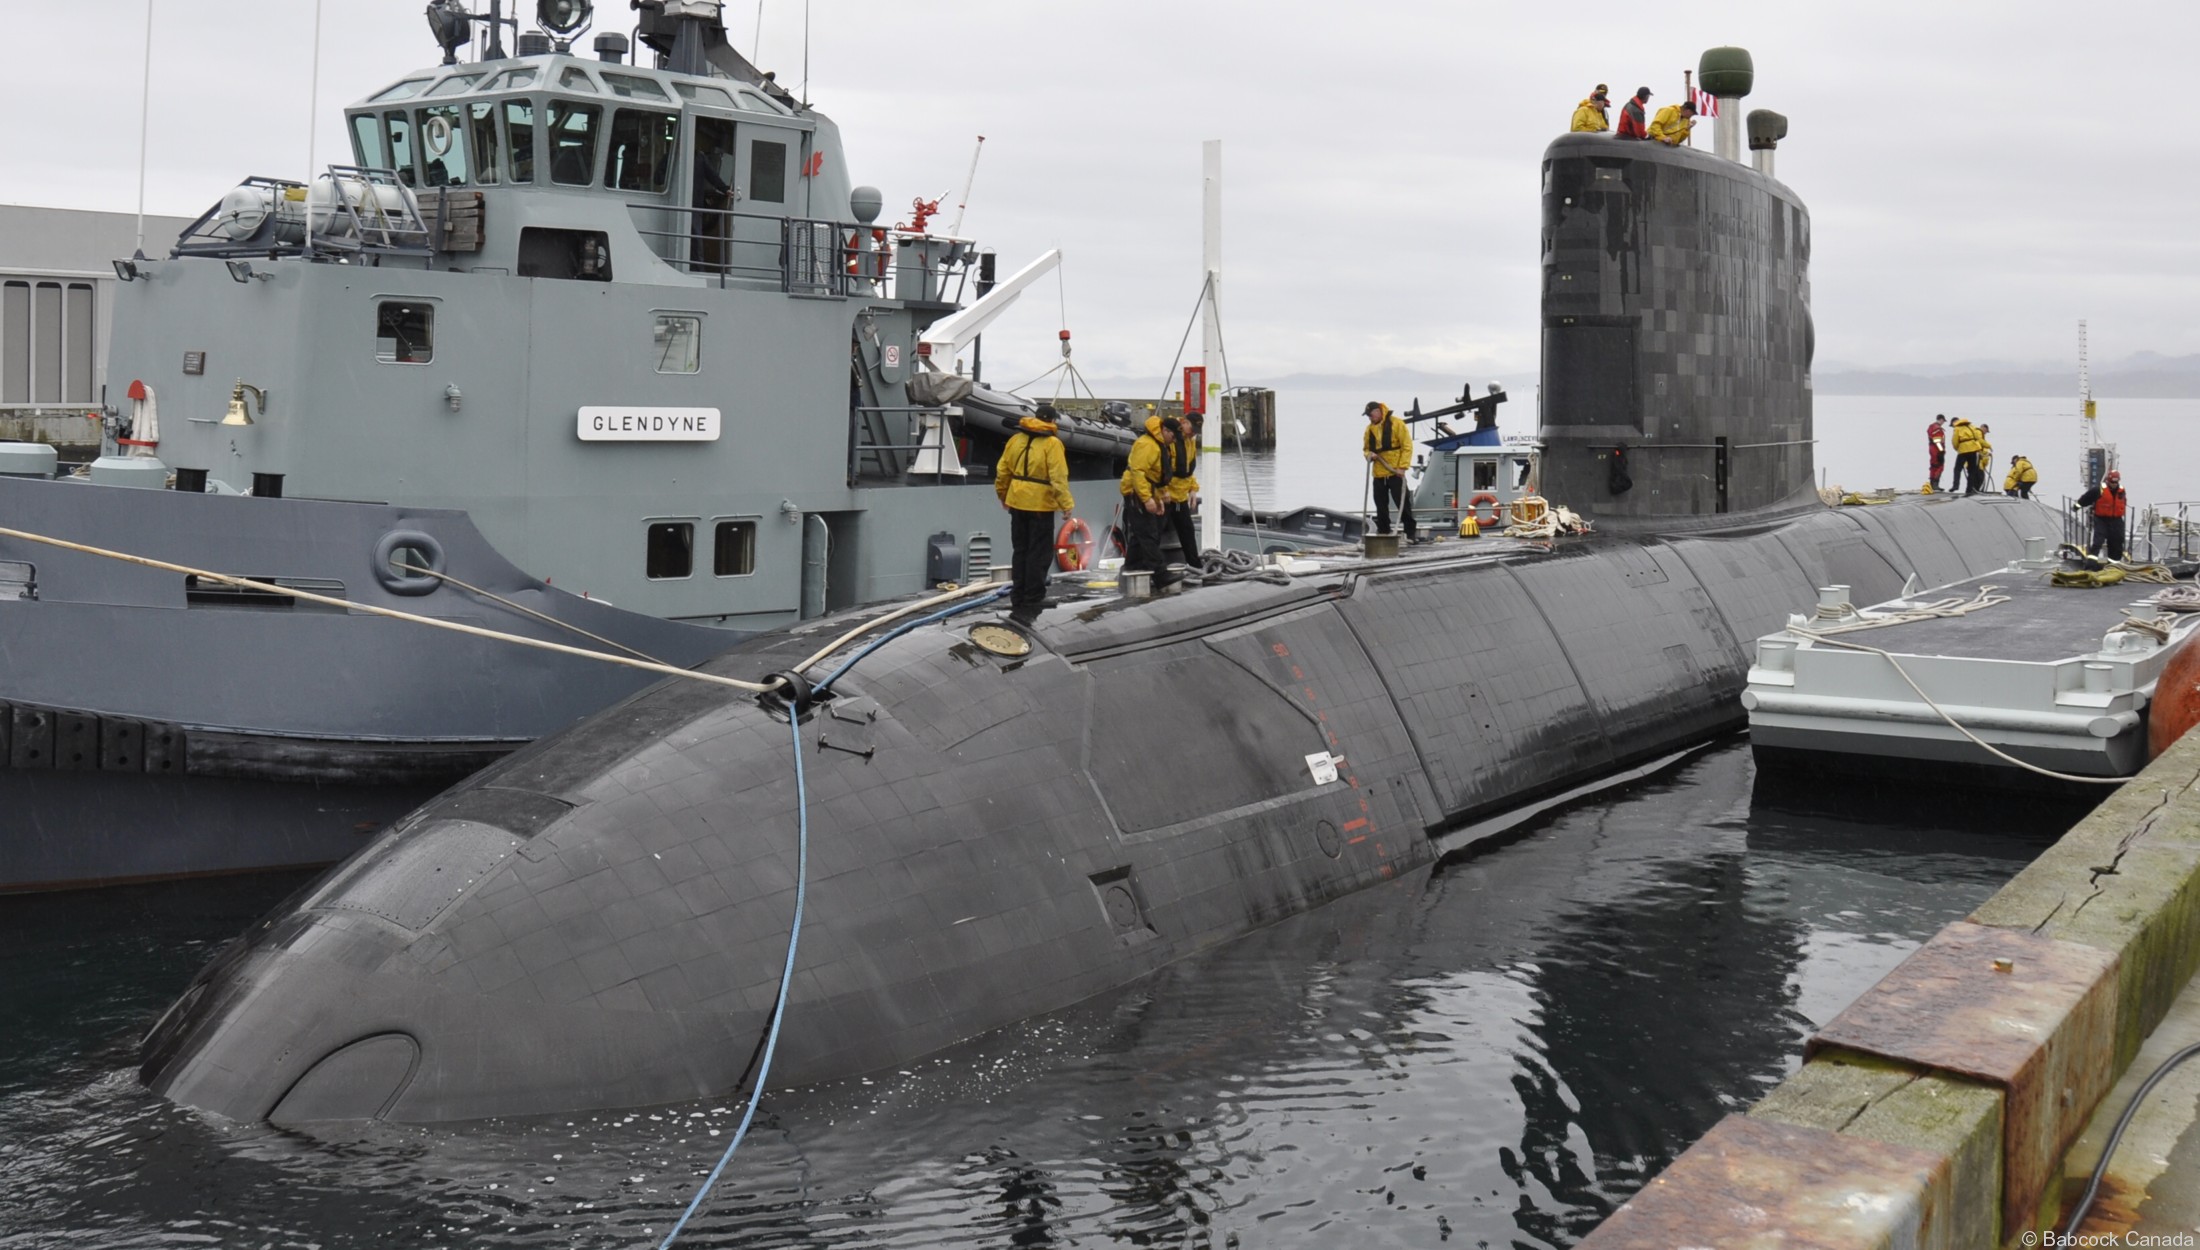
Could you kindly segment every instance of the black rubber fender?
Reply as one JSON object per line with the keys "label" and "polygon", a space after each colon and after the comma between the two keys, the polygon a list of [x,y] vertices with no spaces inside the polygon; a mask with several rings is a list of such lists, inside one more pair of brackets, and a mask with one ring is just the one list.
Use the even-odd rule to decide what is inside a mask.
{"label": "black rubber fender", "polygon": [[426,555],[426,567],[441,573],[446,565],[441,543],[433,536],[424,532],[411,530],[392,530],[381,537],[374,550],[372,564],[374,575],[383,588],[393,594],[407,596],[422,596],[433,592],[442,585],[442,579],[434,576],[403,572],[392,566],[391,558],[400,547],[411,547]]}

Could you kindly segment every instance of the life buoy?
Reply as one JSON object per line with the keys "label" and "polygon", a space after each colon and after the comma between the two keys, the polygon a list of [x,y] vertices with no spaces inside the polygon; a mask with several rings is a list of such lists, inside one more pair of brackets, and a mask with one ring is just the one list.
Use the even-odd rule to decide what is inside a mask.
{"label": "life buoy", "polygon": [[454,133],[452,125],[447,116],[439,113],[430,116],[423,128],[423,140],[431,156],[440,157],[447,154],[453,146]]}
{"label": "life buoy", "polygon": [[[846,247],[848,258],[846,269],[850,275],[882,281],[886,276],[888,263],[887,231],[877,228],[870,229],[871,245],[867,250],[864,246],[863,230],[859,228],[848,236]],[[869,265],[864,263],[868,257]]]}
{"label": "life buoy", "polygon": [[[1467,513],[1475,519],[1480,528],[1493,528],[1499,526],[1502,520],[1502,507],[1497,497],[1491,492],[1483,492],[1471,496],[1467,504]],[[1487,517],[1481,511],[1486,504],[1488,509]]]}
{"label": "life buoy", "polygon": [[1072,517],[1061,525],[1056,538],[1057,564],[1061,570],[1069,572],[1083,571],[1093,563],[1094,541],[1090,528],[1082,519]]}

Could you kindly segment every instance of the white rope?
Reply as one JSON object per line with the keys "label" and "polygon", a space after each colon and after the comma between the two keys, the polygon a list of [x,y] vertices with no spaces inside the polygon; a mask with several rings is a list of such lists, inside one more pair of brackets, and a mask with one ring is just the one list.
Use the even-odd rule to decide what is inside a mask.
{"label": "white rope", "polygon": [[565,621],[527,607],[507,598],[471,584],[447,573],[392,558],[392,566],[414,573],[437,578],[493,601],[509,609],[624,652],[637,658],[655,663],[663,663],[653,656]]}
{"label": "white rope", "polygon": [[978,582],[911,603],[857,625],[831,641],[825,647],[793,667],[791,671],[798,673],[806,671],[857,637],[870,630],[924,610],[979,593],[990,593],[999,590],[998,584]]}
{"label": "white rope", "polygon": [[1821,605],[1816,610],[1817,619],[1847,622],[1816,627],[1813,635],[1852,632],[1928,620],[1961,617],[1974,611],[2008,602],[2012,596],[1992,593],[2000,588],[1992,585],[1982,585],[1975,596],[1968,600],[1955,596],[1854,620],[1858,612],[1851,604]]}
{"label": "white rope", "polygon": [[106,558],[130,564],[203,578],[236,587],[419,624],[436,628],[641,670],[759,693],[778,689],[777,683],[758,683],[685,669],[656,662],[633,659],[314,593],[303,589],[275,585],[0,526],[0,536]]}
{"label": "white rope", "polygon": [[2185,613],[2200,612],[2200,588],[2192,585],[2177,585],[2156,593],[2146,601],[2165,611]]}
{"label": "white rope", "polygon": [[1887,661],[1924,703],[1960,734],[1992,755],[2012,765],[2047,778],[2074,783],[2120,785],[2135,778],[2131,776],[2113,777],[2084,776],[2058,772],[2024,761],[1990,744],[1960,723],[1956,718],[1925,692],[1903,667],[1895,655],[1889,651],[1829,636],[1834,630],[1819,631],[1791,626],[1786,632],[1835,646],[1879,655]]}

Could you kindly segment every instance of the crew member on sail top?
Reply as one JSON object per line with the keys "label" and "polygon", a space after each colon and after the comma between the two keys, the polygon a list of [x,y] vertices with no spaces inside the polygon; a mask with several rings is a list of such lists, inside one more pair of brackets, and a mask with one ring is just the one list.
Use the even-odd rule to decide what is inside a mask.
{"label": "crew member on sail top", "polygon": [[1978,441],[1978,451],[1967,493],[1974,494],[1987,489],[1991,479],[1992,447],[1988,437],[1990,426],[1981,422],[1977,427]]}
{"label": "crew member on sail top", "polygon": [[1945,465],[1947,444],[1944,414],[1937,414],[1928,428],[1929,472],[1930,491],[1937,493],[1941,489],[1940,481]]}
{"label": "crew member on sail top", "polygon": [[2027,457],[2020,453],[2013,456],[2004,485],[2004,491],[2006,495],[2029,499],[2038,478],[2037,471]]}
{"label": "crew member on sail top", "polygon": [[1160,554],[1160,537],[1166,500],[1161,488],[1167,483],[1173,455],[1170,449],[1177,439],[1178,427],[1176,419],[1157,416],[1147,419],[1146,432],[1134,440],[1120,484],[1126,555],[1122,568],[1126,571],[1152,571],[1155,590],[1174,582],[1164,570]]}
{"label": "crew member on sail top", "polygon": [[1609,130],[1607,87],[1603,84],[1598,84],[1594,91],[1578,105],[1572,117],[1571,132],[1601,133]]}
{"label": "crew member on sail top", "polygon": [[1162,488],[1165,504],[1164,520],[1177,538],[1185,563],[1196,568],[1200,565],[1199,538],[1194,518],[1200,486],[1195,475],[1203,429],[1204,414],[1191,413],[1182,418],[1182,437],[1173,445],[1169,479]]}
{"label": "crew member on sail top", "polygon": [[2092,539],[2088,549],[2089,554],[2120,561],[2126,559],[2125,536],[2127,497],[2121,483],[2120,472],[2113,470],[2107,473],[2103,482],[2082,494],[2074,504],[2077,509],[2090,512],[2092,519]]}
{"label": "crew member on sail top", "polygon": [[1634,96],[1622,107],[1615,134],[1618,139],[1645,139],[1649,137],[1646,121],[1646,105],[1652,94],[1651,89],[1646,86],[1638,89]]}
{"label": "crew member on sail top", "polygon": [[1648,129],[1649,137],[1672,146],[1677,146],[1689,139],[1696,114],[1696,106],[1691,100],[1675,105],[1670,105],[1660,109]]}
{"label": "crew member on sail top", "polygon": [[1966,419],[1958,416],[1950,427],[1949,436],[1956,454],[1953,478],[1949,487],[1952,493],[1959,484],[1965,487],[1964,494],[1969,495],[1977,493],[1983,476],[1978,469],[1978,455],[1981,445],[1979,430]]}
{"label": "crew member on sail top", "polygon": [[1363,433],[1363,457],[1369,463],[1376,511],[1376,533],[1391,534],[1390,508],[1393,501],[1397,504],[1403,529],[1409,542],[1419,542],[1417,529],[1405,476],[1413,456],[1413,446],[1408,425],[1380,401],[1370,401],[1363,410],[1368,423]]}
{"label": "crew member on sail top", "polygon": [[1009,439],[995,470],[996,495],[1011,515],[1012,567],[1011,618],[1028,623],[1043,608],[1051,561],[1055,555],[1055,513],[1074,509],[1065,451],[1057,434],[1059,413],[1050,405],[1040,404],[1034,415],[1022,418],[1020,431]]}

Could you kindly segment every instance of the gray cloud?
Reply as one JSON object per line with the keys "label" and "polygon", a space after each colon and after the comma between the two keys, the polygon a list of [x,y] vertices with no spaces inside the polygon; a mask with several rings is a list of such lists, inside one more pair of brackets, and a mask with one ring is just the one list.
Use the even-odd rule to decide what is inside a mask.
{"label": "gray cloud", "polygon": [[[2190,220],[2200,187],[2182,82],[2200,20],[2186,4],[2019,4],[1780,6],[1704,2],[1667,16],[1651,9],[1435,4],[1067,3],[979,0],[928,7],[818,2],[811,9],[811,96],[842,127],[855,177],[884,188],[890,212],[960,185],[976,134],[989,136],[965,228],[1014,266],[1050,246],[1066,251],[1062,289],[1080,363],[1096,376],[1160,377],[1197,289],[1200,140],[1225,140],[1225,318],[1239,378],[1405,366],[1474,377],[1533,368],[1536,347],[1539,153],[1592,83],[1650,87],[1669,103],[1704,45],[1737,42],[1755,53],[1760,87],[1749,101],[1792,118],[1779,171],[1814,207],[1814,306],[1823,357],[1885,366],[1968,357],[2060,363],[2070,355],[2074,319],[2089,316],[2101,354],[2200,352],[2200,246]],[[304,168],[312,4],[302,0],[157,0],[149,208],[195,214],[244,173],[296,174]],[[134,205],[139,7],[12,4],[0,24],[15,55],[0,97],[13,121],[0,141],[0,200],[111,209]],[[318,137],[323,160],[339,148],[341,105],[435,58],[416,0],[331,1],[325,10]],[[1026,375],[1053,363],[1062,305],[1046,283],[988,335],[995,376]],[[802,6],[767,0],[761,60],[792,84],[802,77]],[[734,0],[728,22],[746,46],[754,8]],[[602,5],[605,28],[626,23],[624,6]]]}

